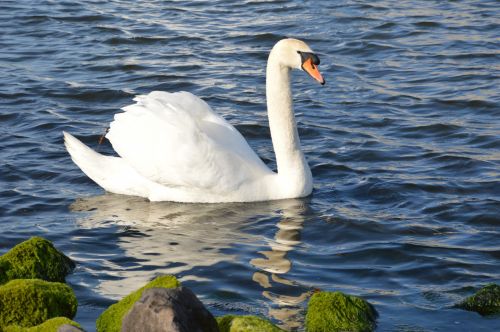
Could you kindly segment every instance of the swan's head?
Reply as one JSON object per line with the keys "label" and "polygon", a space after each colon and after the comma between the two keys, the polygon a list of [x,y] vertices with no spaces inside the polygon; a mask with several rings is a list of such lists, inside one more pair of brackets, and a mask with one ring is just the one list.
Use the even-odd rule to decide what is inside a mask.
{"label": "swan's head", "polygon": [[305,71],[313,78],[323,85],[326,83],[318,69],[318,65],[320,64],[320,59],[305,42],[297,39],[288,38],[279,41],[273,48],[270,57],[276,57],[281,65],[293,69],[297,69]]}

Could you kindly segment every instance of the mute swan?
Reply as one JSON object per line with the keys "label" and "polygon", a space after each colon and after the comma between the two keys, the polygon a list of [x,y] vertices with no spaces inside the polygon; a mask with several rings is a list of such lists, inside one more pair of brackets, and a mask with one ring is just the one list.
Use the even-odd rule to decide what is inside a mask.
{"label": "mute swan", "polygon": [[231,125],[218,115],[201,99],[188,92],[169,93],[157,91],[135,97],[136,103],[123,108],[124,112],[116,114],[106,136],[120,157],[106,156],[96,152],[68,133],[64,132],[65,145],[72,159],[86,175],[107,191],[119,194],[142,196],[152,201],[168,201],[200,203],[263,201],[269,200],[304,197],[312,193],[312,175],[301,148],[293,111],[290,84],[290,69],[302,69],[323,85],[325,81],[318,70],[319,59],[305,43],[296,39],[283,39],[274,46],[269,55],[266,73],[266,89],[269,123],[277,164],[277,173],[270,170],[250,147],[241,134]]}

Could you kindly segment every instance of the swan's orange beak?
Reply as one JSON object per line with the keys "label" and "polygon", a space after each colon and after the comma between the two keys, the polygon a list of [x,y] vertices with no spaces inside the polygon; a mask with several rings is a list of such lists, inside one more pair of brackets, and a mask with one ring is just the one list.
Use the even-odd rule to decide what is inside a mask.
{"label": "swan's orange beak", "polygon": [[324,85],[325,81],[322,76],[318,69],[318,66],[313,63],[313,58],[309,58],[303,62],[302,67],[304,71],[305,71],[322,85]]}

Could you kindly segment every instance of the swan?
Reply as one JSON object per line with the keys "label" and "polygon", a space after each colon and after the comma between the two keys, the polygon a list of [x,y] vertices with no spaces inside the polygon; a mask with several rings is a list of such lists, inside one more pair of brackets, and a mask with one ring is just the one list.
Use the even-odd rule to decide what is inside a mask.
{"label": "swan", "polygon": [[90,178],[108,192],[145,197],[151,201],[169,201],[191,203],[250,202],[304,197],[311,194],[313,185],[311,172],[301,148],[293,110],[290,83],[290,69],[303,70],[323,85],[325,81],[318,69],[320,60],[305,42],[292,38],[280,40],[272,49],[268,59],[266,74],[266,90],[269,124],[277,165],[277,173],[270,170],[251,148],[241,134],[230,124],[215,112],[203,100],[188,92],[178,92],[172,93],[156,91],[134,97],[135,104],[124,107],[122,112],[115,115],[106,135],[119,157],[103,155],[96,152],[67,132],[63,132],[66,148],[75,164]]}

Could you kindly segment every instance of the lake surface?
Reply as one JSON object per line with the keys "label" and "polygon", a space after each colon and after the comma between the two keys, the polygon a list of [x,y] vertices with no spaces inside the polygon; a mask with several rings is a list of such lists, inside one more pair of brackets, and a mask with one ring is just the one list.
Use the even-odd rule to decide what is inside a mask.
{"label": "lake surface", "polygon": [[[0,1],[0,254],[33,235],[46,237],[78,263],[75,271],[67,279],[80,301],[76,320],[89,331],[95,330],[95,320],[108,305],[160,274],[173,274],[192,289],[214,314],[254,314],[267,317],[289,330],[303,330],[304,309],[309,296],[315,289],[338,290],[365,297],[379,311],[378,331],[495,331],[500,325],[500,317],[486,318],[451,306],[487,283],[500,281],[500,6],[498,1],[191,1]],[[135,95],[155,90],[188,91],[200,96],[239,130],[269,166],[275,168],[265,108],[265,63],[271,46],[285,36],[303,39],[319,54],[326,85],[320,86],[302,72],[293,74],[294,101],[302,145],[316,181],[311,198],[260,203],[202,205],[147,202],[139,198],[107,194],[86,177],[73,163],[62,145],[62,130],[70,132],[101,153],[113,153],[108,141],[99,146],[97,141],[120,108],[131,103]]]}

